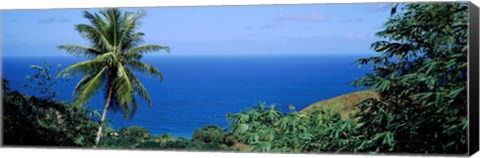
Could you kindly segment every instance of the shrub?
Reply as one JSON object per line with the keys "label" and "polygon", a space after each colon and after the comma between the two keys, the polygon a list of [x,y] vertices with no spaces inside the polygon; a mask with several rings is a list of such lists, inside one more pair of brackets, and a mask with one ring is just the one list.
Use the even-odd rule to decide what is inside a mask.
{"label": "shrub", "polygon": [[274,104],[267,108],[264,105],[264,103],[260,103],[257,107],[232,115],[230,113],[227,117],[230,123],[230,129],[232,134],[239,142],[252,145],[254,151],[271,152],[303,152],[348,151],[355,151],[357,145],[362,145],[364,146],[370,142],[362,142],[359,135],[358,131],[361,125],[355,123],[350,120],[342,120],[340,114],[332,112],[316,111],[308,111],[304,113],[293,111],[283,114],[277,111]]}
{"label": "shrub", "polygon": [[225,142],[226,133],[225,129],[223,129],[215,125],[208,125],[204,127],[199,129],[197,129],[195,130],[193,135],[192,140],[196,140],[205,143],[214,143],[221,144]]}
{"label": "shrub", "polygon": [[4,131],[3,136],[4,140],[3,145],[33,145],[37,146],[42,145],[69,146],[92,146],[94,142],[95,131],[98,126],[98,123],[92,120],[94,114],[86,109],[78,108],[65,103],[48,101],[32,96],[27,96],[22,94],[17,91],[9,92],[3,94],[3,114]]}
{"label": "shrub", "polygon": [[146,128],[138,126],[131,126],[127,128],[122,128],[119,130],[119,134],[125,137],[132,137],[138,139],[143,139],[143,140],[147,139],[151,137],[150,133]]}

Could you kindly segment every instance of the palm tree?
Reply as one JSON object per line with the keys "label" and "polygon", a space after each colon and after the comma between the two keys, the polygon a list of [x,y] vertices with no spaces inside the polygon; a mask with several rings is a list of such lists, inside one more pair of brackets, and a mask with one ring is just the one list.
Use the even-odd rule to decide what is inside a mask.
{"label": "palm tree", "polygon": [[75,29],[90,43],[90,46],[70,45],[61,45],[57,47],[66,52],[74,55],[88,58],[88,60],[74,64],[61,71],[58,76],[70,78],[75,76],[82,75],[83,77],[76,86],[73,92],[75,105],[81,106],[94,96],[100,90],[105,93],[106,101],[95,141],[94,149],[98,145],[102,132],[102,128],[108,108],[123,110],[124,119],[131,119],[135,112],[138,106],[137,102],[134,96],[137,95],[146,100],[150,108],[151,103],[150,96],[138,78],[134,75],[133,71],[144,73],[158,77],[162,82],[163,78],[161,73],[158,69],[151,65],[140,61],[145,53],[156,52],[162,50],[169,51],[168,46],[154,45],[140,45],[143,41],[144,33],[135,31],[140,27],[139,19],[145,15],[140,10],[135,13],[131,12],[122,12],[118,9],[114,8],[100,10],[98,13],[83,12],[83,16],[88,19],[90,24],[79,24],[75,25]]}

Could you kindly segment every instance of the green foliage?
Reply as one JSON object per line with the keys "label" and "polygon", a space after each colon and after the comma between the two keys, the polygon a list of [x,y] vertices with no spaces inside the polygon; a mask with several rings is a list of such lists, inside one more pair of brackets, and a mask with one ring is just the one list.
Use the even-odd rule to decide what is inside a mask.
{"label": "green foliage", "polygon": [[365,151],[424,153],[446,153],[465,154],[467,150],[467,128],[468,122],[467,117],[467,61],[468,39],[467,35],[468,19],[468,3],[413,3],[397,6],[401,8],[385,23],[385,30],[379,32],[375,35],[387,39],[372,44],[372,48],[379,53],[376,56],[357,60],[362,65],[373,65],[373,72],[354,82],[359,86],[371,87],[379,92],[380,99],[368,99],[358,105],[359,112],[356,117],[364,126],[361,131],[366,137],[364,139],[373,141],[373,145],[362,150]]}
{"label": "green foliage", "polygon": [[[223,151],[233,150],[230,146],[234,143],[228,144],[224,144],[225,140],[229,140],[229,139],[225,130],[213,125],[209,125],[205,127],[196,130],[196,135],[194,134],[193,138],[190,140],[181,137],[177,138],[174,138],[173,135],[167,134],[163,134],[156,136],[151,135],[148,130],[143,127],[137,126],[131,126],[127,128],[122,128],[116,131],[112,129],[107,128],[105,132],[106,134],[103,138],[98,147],[104,148],[115,149],[140,149],[173,150],[206,150],[210,151],[217,150],[225,150]],[[207,133],[212,132],[214,133]]]}
{"label": "green foliage", "polygon": [[79,108],[60,102],[54,102],[32,96],[27,96],[22,94],[17,91],[3,93],[3,125],[4,129],[3,131],[4,145],[30,145],[43,146],[47,145],[64,146],[91,146],[95,135],[95,130],[98,125],[99,124],[91,119],[94,118],[93,113],[88,111],[87,109]]}
{"label": "green foliage", "polygon": [[354,120],[342,120],[337,113],[326,112],[313,110],[300,113],[294,111],[284,114],[280,114],[272,107],[266,109],[263,103],[257,107],[237,114],[226,116],[230,123],[230,130],[238,141],[253,146],[255,151],[304,152],[319,152],[326,151],[349,152],[377,152],[439,153],[464,154],[467,152],[467,97],[466,93],[467,79],[467,33],[468,9],[467,3],[414,3],[410,4],[393,5],[392,16],[385,25],[385,30],[379,32],[375,35],[387,39],[372,44],[372,48],[378,52],[377,56],[357,60],[362,65],[373,65],[373,72],[354,82],[356,86],[372,87],[379,95],[365,100],[356,105]]}
{"label": "green foliage", "polygon": [[218,143],[216,144],[224,143],[227,134],[225,130],[215,125],[208,125],[204,127],[199,129],[197,129],[195,130],[193,136],[192,135],[192,140],[194,140],[206,143]]}
{"label": "green foliage", "polygon": [[94,148],[98,144],[102,135],[102,124],[106,117],[106,112],[109,108],[115,111],[121,110],[125,119],[130,119],[135,115],[138,105],[135,96],[138,96],[147,101],[149,107],[151,104],[151,99],[146,89],[134,73],[134,71],[158,77],[162,81],[163,77],[158,69],[151,65],[141,61],[144,54],[147,53],[157,52],[161,50],[169,51],[169,47],[158,45],[140,45],[143,41],[144,33],[138,31],[141,24],[139,20],[145,15],[140,10],[135,13],[126,11],[124,13],[117,8],[102,9],[99,13],[83,12],[84,17],[88,20],[90,24],[76,24],[75,29],[90,43],[90,47],[70,44],[57,46],[57,48],[74,55],[88,58],[88,60],[74,64],[61,71],[57,76],[61,76],[65,78],[69,78],[80,75],[83,76],[74,89],[74,105],[81,106],[102,90],[106,99],[105,107],[101,118],[95,145]]}
{"label": "green foliage", "polygon": [[147,139],[151,136],[149,132],[146,128],[138,126],[131,126],[127,128],[123,128],[119,130],[119,134],[123,135],[124,136],[133,137],[139,139]]}
{"label": "green foliage", "polygon": [[253,151],[272,152],[314,152],[337,151],[356,151],[356,145],[365,145],[369,142],[359,142],[360,138],[357,131],[362,125],[355,124],[350,120],[342,120],[339,113],[319,111],[314,110],[301,113],[294,111],[283,114],[276,110],[276,105],[274,104],[266,108],[264,103],[260,103],[257,107],[235,114],[228,114],[227,117],[230,123],[230,128],[231,132],[239,142],[254,146]]}
{"label": "green foliage", "polygon": [[160,134],[162,135],[158,135],[157,138],[157,139],[161,141],[174,140],[174,139],[173,135],[169,134]]}
{"label": "green foliage", "polygon": [[[2,90],[4,115],[3,114],[4,131],[3,136],[4,140],[3,144],[10,146],[22,145],[49,146],[70,146],[91,147],[94,143],[96,133],[99,123],[94,120],[99,120],[100,114],[96,111],[90,112],[85,108],[81,108],[62,102],[55,102],[32,96],[27,96],[22,94],[17,91],[11,91],[8,86],[8,80],[3,80]],[[117,149],[154,149],[177,150],[232,150],[231,146],[233,141],[228,135],[224,129],[211,125],[197,130],[195,139],[189,140],[182,138],[175,138],[169,134],[164,134],[154,137],[145,127],[135,126],[114,130],[104,123],[103,141],[97,146],[102,148]]]}
{"label": "green foliage", "polygon": [[[175,138],[171,135],[167,134],[163,134],[156,137],[151,135],[145,128],[137,126],[132,126],[127,128],[123,128],[117,131],[105,132],[110,134],[104,137],[102,142],[100,142],[99,147],[105,148],[116,149],[153,149],[162,150],[160,149],[169,150],[230,150],[230,148],[226,145],[221,142],[203,142],[199,140],[195,139],[189,140],[181,137]],[[210,130],[213,128],[220,130],[222,130],[216,126],[208,126],[199,130],[203,131],[205,129]],[[220,139],[223,140],[223,138]]]}
{"label": "green foliage", "polygon": [[105,87],[104,93],[108,101],[108,108],[119,109],[124,112],[124,117],[130,119],[134,114],[138,105],[134,96],[136,95],[148,101],[149,105],[151,104],[150,97],[145,88],[140,81],[134,74],[135,71],[155,76],[157,76],[161,81],[163,77],[158,69],[150,65],[140,61],[144,54],[164,50],[168,51],[169,47],[157,45],[140,45],[143,41],[144,33],[138,31],[140,24],[140,19],[144,16],[143,12],[139,11],[135,13],[131,12],[123,12],[116,8],[102,9],[99,13],[83,12],[84,17],[88,20],[90,24],[76,24],[75,29],[92,45],[89,47],[70,44],[58,46],[58,48],[76,56],[88,57],[89,60],[72,65],[60,72],[59,76],[70,78],[81,74],[83,77],[77,85],[74,91],[75,96],[74,100],[76,105],[81,106]]}
{"label": "green foliage", "polygon": [[[359,65],[372,65],[373,71],[353,83],[357,86],[370,87],[379,95],[359,102],[352,120],[348,118],[343,119],[339,113],[320,110],[312,110],[297,112],[293,106],[288,107],[291,111],[287,113],[280,113],[274,104],[267,107],[262,103],[255,107],[235,114],[227,114],[227,119],[230,123],[228,131],[213,125],[195,130],[191,140],[165,135],[153,136],[143,127],[134,126],[116,131],[106,126],[105,135],[99,147],[107,148],[197,150],[235,150],[235,145],[246,144],[254,151],[271,152],[389,152],[466,154],[467,150],[467,41],[468,3],[411,3],[395,5],[392,11],[392,17],[385,23],[385,30],[379,32],[375,35],[386,39],[372,44],[372,48],[377,52],[376,56],[359,59]],[[84,15],[93,25],[78,24],[75,28],[94,45],[90,47],[64,45],[58,47],[72,54],[91,57],[91,60],[75,64],[62,71],[60,75],[70,77],[79,74],[85,75],[75,89],[77,105],[85,102],[104,86],[108,87],[113,94],[112,99],[113,107],[123,109],[126,117],[135,111],[136,103],[133,95],[137,94],[149,101],[148,93],[130,69],[150,74],[162,78],[160,72],[152,66],[139,61],[145,52],[169,49],[162,46],[136,46],[141,40],[143,33],[133,31],[141,14],[121,13],[116,9],[106,9],[101,12],[105,19],[96,14],[85,12]],[[91,146],[98,123],[91,120],[93,114],[84,109],[57,102],[25,96],[17,92],[10,92],[4,80],[3,84],[4,120],[4,145],[46,145]]]}
{"label": "green foliage", "polygon": [[131,149],[135,148],[141,143],[147,141],[151,138],[153,138],[150,133],[146,128],[138,126],[131,126],[127,128],[122,128],[117,131],[116,131],[112,129],[106,129],[105,131],[106,135],[103,138],[101,143],[100,141],[99,147],[118,149],[127,148],[127,149]]}
{"label": "green foliage", "polygon": [[[24,84],[25,87],[30,88],[39,93],[39,97],[50,101],[54,101],[57,94],[62,92],[67,85],[68,79],[64,79],[56,80],[55,77],[58,73],[60,69],[61,65],[57,65],[55,72],[51,73],[52,65],[45,61],[42,66],[35,65],[31,65],[30,68],[36,71],[35,73],[26,76],[26,79],[30,81],[30,83],[28,83]],[[59,83],[61,87],[59,91],[56,90]]]}

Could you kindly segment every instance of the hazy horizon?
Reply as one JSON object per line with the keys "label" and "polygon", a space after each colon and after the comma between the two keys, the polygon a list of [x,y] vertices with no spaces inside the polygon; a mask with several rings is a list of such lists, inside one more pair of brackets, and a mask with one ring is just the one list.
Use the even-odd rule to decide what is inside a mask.
{"label": "hazy horizon", "polygon": [[[144,57],[186,57],[190,56],[192,57],[197,56],[201,57],[202,56],[338,56],[349,56],[354,55],[352,56],[369,55],[374,55],[370,52],[368,53],[352,53],[330,54],[326,53],[310,54],[276,54],[272,53],[258,54],[249,53],[239,54],[223,54],[219,53],[217,54],[189,53],[181,53],[177,54],[169,53],[164,53],[152,54],[144,55]],[[79,57],[72,55],[64,53],[62,54],[48,54],[44,55],[40,54],[18,55],[7,54],[7,55],[4,54],[1,56],[9,58],[13,58],[20,57],[18,58],[39,57],[69,57],[81,59],[83,58],[87,59],[89,57]]]}

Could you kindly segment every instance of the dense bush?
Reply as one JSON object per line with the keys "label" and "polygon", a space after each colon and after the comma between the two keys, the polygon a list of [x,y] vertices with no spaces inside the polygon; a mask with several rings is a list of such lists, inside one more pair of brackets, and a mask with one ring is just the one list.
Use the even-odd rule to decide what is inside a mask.
{"label": "dense bush", "polygon": [[225,138],[227,134],[227,132],[223,129],[215,125],[208,125],[204,127],[199,129],[197,129],[195,130],[193,135],[192,140],[195,140],[200,141],[206,143],[218,143],[216,144],[224,143]]}
{"label": "dense bush", "polygon": [[[32,74],[25,77],[30,82],[25,84],[26,87],[30,88],[36,92],[36,96],[31,96],[25,95],[17,91],[11,91],[8,86],[8,81],[2,78],[3,84],[2,89],[3,111],[3,122],[4,132],[3,130],[4,145],[37,145],[74,146],[92,146],[96,127],[99,124],[94,120],[99,115],[97,111],[90,112],[88,109],[75,107],[68,103],[55,101],[58,92],[61,92],[66,85],[64,80],[55,81],[54,77],[57,72],[51,73],[51,65],[45,62],[43,66],[32,65],[30,68],[36,71]],[[62,84],[59,91],[57,91],[57,84]]]}
{"label": "dense bush", "polygon": [[254,146],[253,151],[290,152],[314,152],[337,151],[355,151],[357,144],[353,142],[359,141],[358,130],[361,126],[349,120],[342,120],[340,114],[332,112],[316,111],[309,111],[302,113],[294,111],[283,114],[276,110],[274,103],[267,108],[264,103],[260,103],[257,107],[235,114],[228,114],[227,117],[230,123],[230,128],[236,139],[242,143]]}
{"label": "dense bush", "polygon": [[104,133],[106,135],[102,137],[102,141],[100,142],[99,147],[108,148],[127,148],[132,149],[137,147],[137,146],[145,141],[147,141],[152,137],[148,130],[143,127],[137,126],[131,126],[127,128],[122,128],[117,131],[114,130],[110,128],[107,128]]}
{"label": "dense bush", "polygon": [[150,138],[151,136],[150,132],[145,128],[144,127],[136,126],[131,126],[127,128],[122,128],[119,130],[119,134],[123,136],[132,137],[138,139],[145,139],[143,140]]}
{"label": "dense bush", "polygon": [[65,103],[49,101],[32,96],[27,96],[22,94],[17,91],[12,92],[7,92],[3,93],[3,122],[4,132],[3,130],[4,145],[33,145],[37,146],[41,145],[70,146],[92,146],[94,141],[95,131],[99,124],[91,118],[94,118],[92,111],[91,113],[86,109],[78,108]]}
{"label": "dense bush", "polygon": [[[151,135],[148,130],[143,127],[137,126],[133,126],[126,128],[122,128],[117,131],[110,129],[105,130],[106,136],[103,137],[101,143],[100,141],[99,147],[105,148],[116,149],[147,149],[170,150],[230,150],[228,146],[224,144],[222,144],[226,133],[223,129],[222,137],[213,137],[219,140],[217,141],[206,141],[211,139],[207,137],[201,137],[207,139],[199,140],[199,137],[189,140],[181,137],[175,138],[169,134],[163,134],[156,136]],[[222,129],[215,126],[207,126],[203,128],[195,131],[202,131],[200,135],[207,134],[202,132],[206,130],[221,131]]]}
{"label": "dense bush", "polygon": [[446,153],[465,154],[467,150],[467,51],[468,3],[412,3],[401,6],[401,10],[392,16],[385,25],[385,30],[379,32],[375,35],[386,39],[372,44],[373,49],[378,52],[376,56],[357,60],[362,65],[373,65],[373,72],[356,81],[356,85],[375,88],[379,93],[380,98],[367,100],[357,106],[360,112],[356,116],[364,125],[362,132],[365,136],[364,140],[374,140],[374,144],[363,151],[425,153]]}

